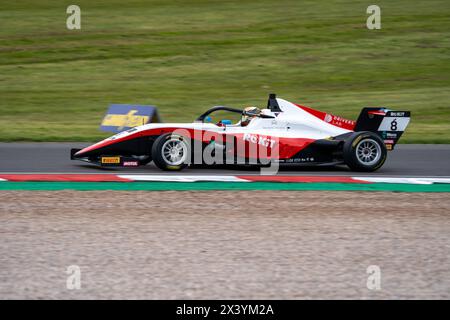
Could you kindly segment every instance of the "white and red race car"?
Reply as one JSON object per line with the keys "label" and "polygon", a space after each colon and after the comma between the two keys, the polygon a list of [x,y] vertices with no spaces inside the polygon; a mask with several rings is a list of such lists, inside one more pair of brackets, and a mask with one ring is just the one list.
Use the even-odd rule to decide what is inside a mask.
{"label": "white and red race car", "polygon": [[103,166],[136,166],[145,165],[152,161],[162,170],[180,170],[191,164],[242,164],[265,165],[272,163],[284,163],[314,165],[332,165],[345,164],[355,171],[373,171],[379,169],[385,162],[388,150],[392,150],[410,121],[410,111],[394,111],[381,107],[363,108],[357,120],[350,120],[286,101],[270,94],[267,107],[254,116],[244,125],[243,120],[233,124],[228,120],[222,120],[217,123],[208,122],[212,113],[219,111],[227,111],[249,117],[244,110],[220,106],[209,109],[192,123],[159,123],[147,124],[124,131],[86,148],[71,150],[71,159],[85,161]]}

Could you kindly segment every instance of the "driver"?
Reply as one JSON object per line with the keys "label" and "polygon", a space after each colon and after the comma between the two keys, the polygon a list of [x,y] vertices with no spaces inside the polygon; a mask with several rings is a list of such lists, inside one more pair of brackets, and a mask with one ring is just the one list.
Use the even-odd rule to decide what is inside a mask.
{"label": "driver", "polygon": [[241,120],[241,126],[247,126],[250,122],[252,119],[257,117],[261,114],[261,110],[257,107],[253,106],[248,106],[250,107],[247,107],[243,110]]}

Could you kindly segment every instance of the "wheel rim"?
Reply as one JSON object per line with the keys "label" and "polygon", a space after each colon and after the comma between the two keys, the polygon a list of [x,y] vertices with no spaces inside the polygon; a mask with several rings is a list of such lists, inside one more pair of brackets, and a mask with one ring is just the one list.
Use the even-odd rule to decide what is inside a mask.
{"label": "wheel rim", "polygon": [[356,154],[358,161],[362,164],[366,166],[370,166],[376,164],[380,160],[381,156],[381,148],[378,142],[372,139],[364,139],[359,142],[356,148]]}
{"label": "wheel rim", "polygon": [[167,164],[175,166],[183,164],[185,162],[187,155],[187,147],[185,143],[177,138],[171,138],[164,143],[161,149],[161,154],[164,160]]}

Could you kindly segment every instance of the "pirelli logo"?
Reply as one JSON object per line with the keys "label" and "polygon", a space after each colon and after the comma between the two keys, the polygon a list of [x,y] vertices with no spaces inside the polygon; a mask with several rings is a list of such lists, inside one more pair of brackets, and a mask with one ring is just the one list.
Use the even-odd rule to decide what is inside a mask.
{"label": "pirelli logo", "polygon": [[101,159],[101,163],[104,164],[120,164],[121,160],[119,156],[116,156],[112,157],[102,157]]}

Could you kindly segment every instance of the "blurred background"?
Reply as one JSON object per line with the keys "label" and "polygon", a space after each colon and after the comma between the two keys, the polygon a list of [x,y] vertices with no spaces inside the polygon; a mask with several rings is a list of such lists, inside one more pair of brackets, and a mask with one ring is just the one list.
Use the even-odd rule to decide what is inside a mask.
{"label": "blurred background", "polygon": [[[363,106],[385,106],[398,110],[412,110],[412,122],[402,139],[402,143],[450,143],[450,2],[446,0],[416,1],[398,0],[394,1],[260,0],[223,1],[217,0],[148,1],[84,1],[35,1],[0,1],[0,141],[93,141],[109,135],[97,129],[110,103],[149,104],[158,106],[163,122],[190,122],[204,110],[214,105],[227,105],[235,107],[250,105],[265,106],[268,93],[274,92],[284,99],[353,119]],[[67,30],[66,25],[66,7],[76,3],[81,9],[81,30]],[[381,30],[368,30],[366,26],[367,8],[371,3],[381,7]]]}

